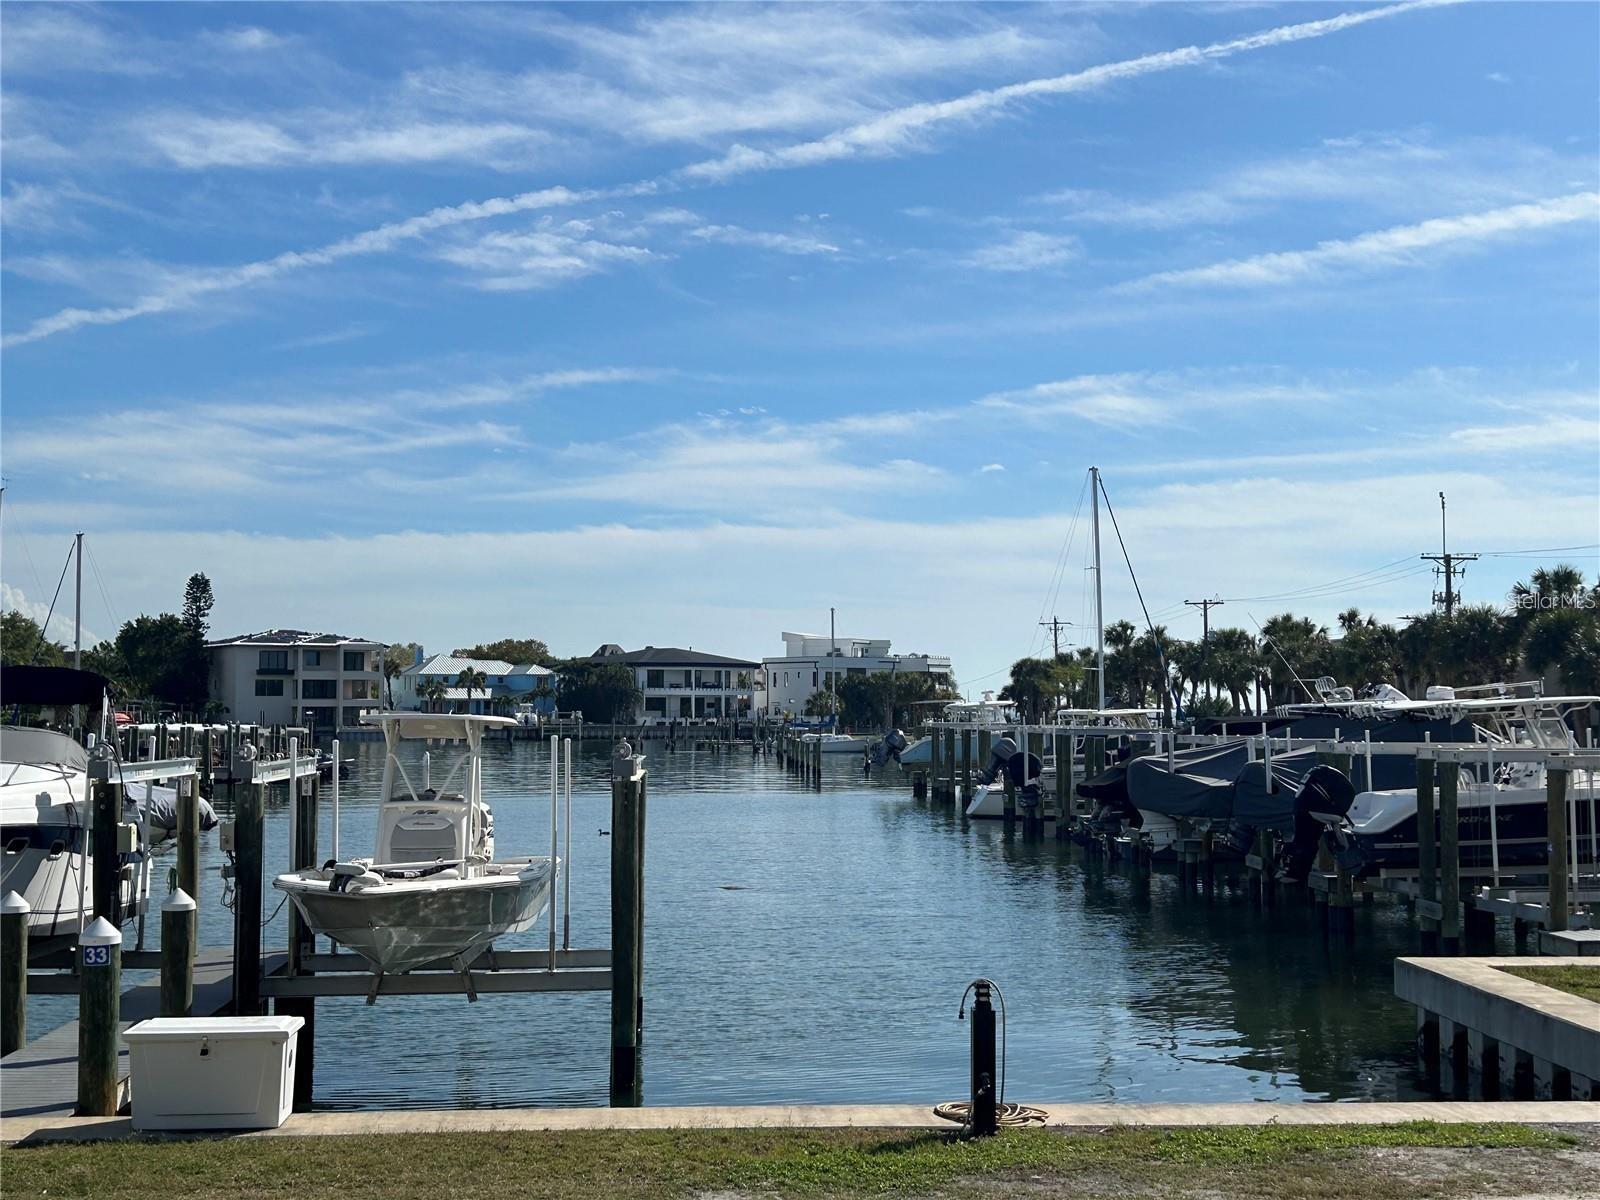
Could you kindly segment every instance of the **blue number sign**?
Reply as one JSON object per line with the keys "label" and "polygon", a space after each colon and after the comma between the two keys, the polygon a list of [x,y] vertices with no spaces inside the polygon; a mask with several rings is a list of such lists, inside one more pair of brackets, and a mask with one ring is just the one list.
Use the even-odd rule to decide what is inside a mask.
{"label": "blue number sign", "polygon": [[111,947],[104,945],[82,945],[82,966],[104,966],[109,965]]}

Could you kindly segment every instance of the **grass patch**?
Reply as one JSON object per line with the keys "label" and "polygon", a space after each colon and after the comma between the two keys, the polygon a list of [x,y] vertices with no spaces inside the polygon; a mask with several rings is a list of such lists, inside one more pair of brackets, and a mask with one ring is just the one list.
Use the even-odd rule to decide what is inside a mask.
{"label": "grass patch", "polygon": [[1600,966],[1557,965],[1553,966],[1498,966],[1502,971],[1524,979],[1576,995],[1600,1004]]}
{"label": "grass patch", "polygon": [[[768,1198],[1028,1192],[1046,1186],[1059,1194],[1084,1194],[1087,1180],[1108,1181],[1113,1192],[1171,1194],[1199,1184],[1232,1195],[1348,1197],[1424,1195],[1414,1185],[1386,1191],[1367,1172],[1349,1170],[1352,1155],[1414,1148],[1543,1152],[1575,1145],[1573,1136],[1518,1125],[1447,1125],[1419,1122],[1395,1126],[1202,1128],[1170,1130],[1118,1128],[1089,1136],[1042,1130],[1007,1131],[997,1138],[963,1142],[941,1131],[789,1130],[425,1134],[255,1139],[207,1138],[18,1146],[1,1155],[7,1197],[93,1197],[97,1200],[160,1196],[165,1200],[278,1200],[292,1189],[311,1188],[319,1195],[377,1195],[389,1200],[473,1200],[477,1197],[695,1197],[726,1195]],[[1481,1178],[1473,1174],[1471,1184],[1430,1194],[1469,1195]]]}

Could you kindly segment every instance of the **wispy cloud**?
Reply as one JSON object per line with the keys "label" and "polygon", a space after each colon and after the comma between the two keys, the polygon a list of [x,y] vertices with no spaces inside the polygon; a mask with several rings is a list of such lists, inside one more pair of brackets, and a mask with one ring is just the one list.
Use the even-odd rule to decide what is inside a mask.
{"label": "wispy cloud", "polygon": [[1071,416],[1104,426],[1130,428],[1160,419],[1167,411],[1162,404],[1140,392],[1138,377],[1129,375],[1087,376],[1038,384],[1027,388],[990,394],[976,402],[982,407],[1001,410],[1032,418]]}
{"label": "wispy cloud", "polygon": [[514,152],[523,158],[549,139],[543,132],[512,123],[477,124],[448,121],[416,121],[399,124],[317,120],[317,127],[296,130],[284,124],[255,118],[217,117],[181,112],[142,114],[130,127],[131,137],[144,141],[158,157],[186,171],[223,167],[255,168],[321,165],[419,164],[471,160]]}
{"label": "wispy cloud", "polygon": [[756,171],[784,170],[867,155],[885,155],[920,148],[931,131],[950,125],[969,126],[1033,98],[1086,92],[1154,73],[1198,67],[1241,54],[1315,38],[1453,0],[1414,0],[1273,29],[1243,38],[1140,56],[1062,75],[968,93],[952,100],[914,104],[887,111],[818,139],[766,151],[739,146],[726,153],[657,178],[615,188],[579,191],[560,186],[442,207],[309,250],[291,251],[236,267],[200,272],[129,304],[95,309],[67,308],[36,320],[0,344],[15,346],[90,326],[115,324],[188,306],[221,292],[259,286],[298,271],[323,267],[358,256],[385,253],[404,243],[462,224],[592,200],[651,194],[675,186],[716,183]]}
{"label": "wispy cloud", "polygon": [[1467,248],[1533,231],[1580,222],[1592,222],[1600,213],[1600,192],[1585,192],[1463,216],[1440,218],[1361,235],[1350,239],[1325,241],[1308,250],[1269,253],[1192,268],[1156,273],[1121,286],[1129,290],[1163,287],[1236,288],[1267,287],[1321,279],[1337,273],[1371,271],[1415,263],[1424,252]]}
{"label": "wispy cloud", "polygon": [[690,236],[704,241],[740,246],[748,246],[795,255],[836,255],[841,251],[838,246],[813,236],[753,230],[731,225],[704,225],[689,231]]}
{"label": "wispy cloud", "polygon": [[542,218],[534,228],[520,232],[490,232],[471,241],[439,249],[436,257],[473,273],[472,285],[487,291],[510,291],[539,289],[608,270],[616,266],[646,263],[656,256],[647,247],[612,242],[590,236],[593,226],[585,221],[556,222],[550,218]]}
{"label": "wispy cloud", "polygon": [[1034,231],[1017,231],[1000,240],[972,250],[961,261],[963,265],[983,270],[999,272],[1025,272],[1061,265],[1078,255],[1078,240],[1070,235],[1057,235]]}
{"label": "wispy cloud", "polygon": [[1199,66],[1249,52],[1320,37],[1382,19],[1457,0],[1415,0],[1277,28],[1242,38],[1145,55],[1050,77],[973,91],[949,100],[913,104],[881,114],[818,139],[770,150],[738,145],[719,157],[681,168],[676,177],[696,181],[721,181],[753,172],[798,168],[858,157],[884,156],[918,148],[926,135],[943,126],[969,126],[997,115],[1030,99],[1091,91],[1143,76]]}

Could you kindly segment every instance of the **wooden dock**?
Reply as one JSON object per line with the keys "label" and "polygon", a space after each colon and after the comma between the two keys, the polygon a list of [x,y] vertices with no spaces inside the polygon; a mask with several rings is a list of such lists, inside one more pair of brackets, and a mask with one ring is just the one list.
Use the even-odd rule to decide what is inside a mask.
{"label": "wooden dock", "polygon": [[[79,1022],[73,1019],[0,1060],[0,1118],[72,1116],[75,1110],[78,1086]],[[214,1016],[232,1003],[232,953],[221,951],[203,955],[195,960],[193,1016]],[[160,981],[154,977],[121,993],[119,1033],[135,1023],[160,1014]],[[63,973],[60,986],[51,986],[51,976],[32,976],[28,982],[31,994],[65,994],[75,990],[76,979]],[[126,1046],[119,1046],[117,1081],[119,1110],[129,1101],[129,1061]]]}

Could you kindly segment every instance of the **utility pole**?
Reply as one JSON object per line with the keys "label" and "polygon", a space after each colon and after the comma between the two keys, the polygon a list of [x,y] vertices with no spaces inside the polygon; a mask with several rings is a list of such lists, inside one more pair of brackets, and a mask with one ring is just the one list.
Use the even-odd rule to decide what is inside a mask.
{"label": "utility pole", "polygon": [[830,662],[827,676],[830,693],[836,698],[836,685],[834,679],[833,660],[837,655],[837,649],[835,627],[835,608],[830,605]]}
{"label": "utility pole", "polygon": [[1062,622],[1054,616],[1048,621],[1041,621],[1037,623],[1042,627],[1050,628],[1052,633],[1053,655],[1058,658],[1060,654],[1059,636],[1060,629],[1070,624]]}
{"label": "utility pole", "polygon": [[1448,551],[1445,492],[1439,491],[1441,518],[1441,552],[1437,555],[1420,555],[1421,560],[1435,563],[1435,577],[1443,577],[1444,589],[1442,593],[1434,591],[1433,603],[1442,603],[1446,618],[1451,617],[1459,597],[1454,586],[1455,577],[1465,574],[1465,563],[1479,559],[1477,554],[1452,554]]}
{"label": "utility pole", "polygon": [[1226,602],[1219,598],[1192,600],[1183,601],[1185,605],[1200,608],[1202,612],[1203,624],[1202,651],[1202,674],[1208,661],[1209,641],[1209,612],[1211,608],[1223,605]]}

